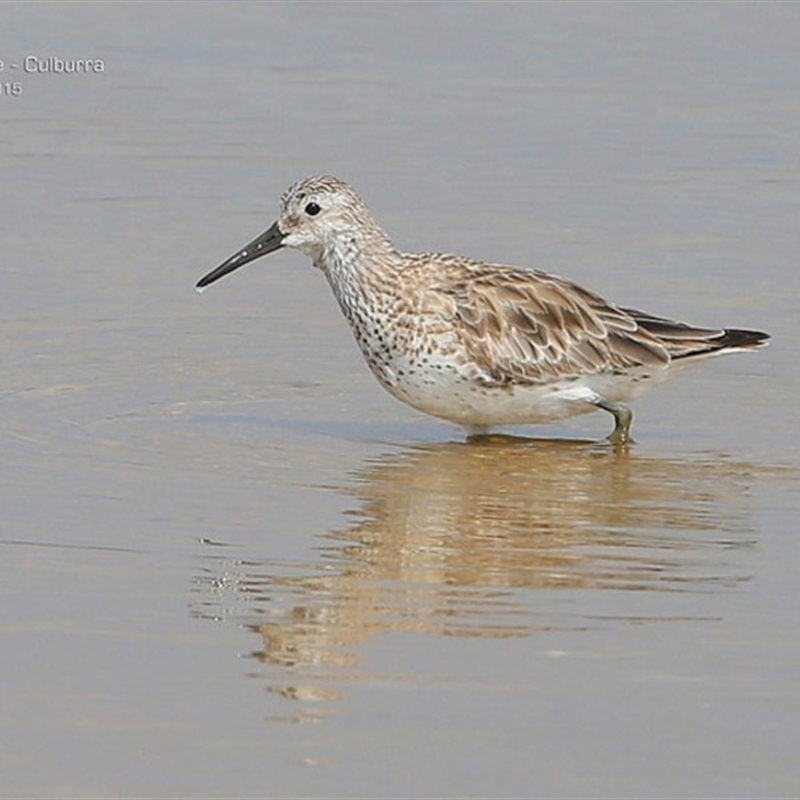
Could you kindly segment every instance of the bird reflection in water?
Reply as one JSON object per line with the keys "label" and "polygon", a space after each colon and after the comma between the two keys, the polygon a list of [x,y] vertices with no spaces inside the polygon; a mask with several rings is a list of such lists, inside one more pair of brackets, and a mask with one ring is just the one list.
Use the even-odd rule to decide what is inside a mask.
{"label": "bird reflection in water", "polygon": [[[424,444],[374,459],[342,490],[357,499],[358,507],[348,528],[328,534],[318,562],[299,564],[269,561],[230,562],[211,557],[199,582],[204,601],[195,605],[196,614],[214,617],[234,615],[262,637],[263,647],[251,655],[271,666],[346,669],[359,664],[359,644],[380,633],[400,631],[491,638],[530,636],[537,631],[594,629],[604,622],[565,603],[565,592],[605,591],[670,592],[718,591],[748,579],[748,562],[734,552],[752,542],[746,495],[757,468],[717,455],[687,461],[645,457],[586,442],[489,436],[470,443]],[[639,603],[624,606],[639,611],[630,621],[648,621]],[[275,687],[280,693],[302,691],[302,687]]]}

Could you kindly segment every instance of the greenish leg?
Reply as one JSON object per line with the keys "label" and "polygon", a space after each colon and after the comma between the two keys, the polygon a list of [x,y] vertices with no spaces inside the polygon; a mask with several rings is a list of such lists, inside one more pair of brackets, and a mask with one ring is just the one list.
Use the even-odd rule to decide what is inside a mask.
{"label": "greenish leg", "polygon": [[600,408],[609,412],[614,416],[615,421],[615,425],[614,429],[608,438],[614,445],[625,445],[631,442],[630,431],[633,415],[630,409],[626,406],[606,401],[601,401],[595,404]]}

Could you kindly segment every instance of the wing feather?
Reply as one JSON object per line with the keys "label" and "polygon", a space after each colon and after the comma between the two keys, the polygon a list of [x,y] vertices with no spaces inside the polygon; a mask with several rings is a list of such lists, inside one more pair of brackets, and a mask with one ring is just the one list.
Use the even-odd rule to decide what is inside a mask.
{"label": "wing feather", "polygon": [[639,326],[660,340],[673,359],[693,357],[734,350],[757,349],[765,344],[770,337],[765,332],[735,329],[713,329],[696,327],[691,325],[631,309],[624,309],[625,313],[637,322]]}
{"label": "wing feather", "polygon": [[670,360],[670,354],[657,335],[628,312],[608,303],[598,296],[566,280],[540,272],[532,272],[473,263],[468,270],[460,270],[452,283],[435,287],[436,291],[449,297],[453,324],[462,344],[472,361],[478,365],[493,384],[536,383],[583,374],[620,371],[637,367],[665,368]]}

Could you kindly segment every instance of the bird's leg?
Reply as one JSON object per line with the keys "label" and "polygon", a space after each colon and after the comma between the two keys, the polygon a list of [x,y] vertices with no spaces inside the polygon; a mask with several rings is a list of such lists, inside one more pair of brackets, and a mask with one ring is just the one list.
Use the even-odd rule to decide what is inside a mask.
{"label": "bird's leg", "polygon": [[596,403],[598,407],[611,413],[614,417],[615,421],[615,425],[614,429],[608,438],[615,446],[626,445],[631,442],[630,431],[633,415],[630,409],[624,405],[602,400]]}
{"label": "bird's leg", "polygon": [[480,441],[488,438],[490,434],[490,426],[486,425],[467,425],[467,442],[480,442]]}

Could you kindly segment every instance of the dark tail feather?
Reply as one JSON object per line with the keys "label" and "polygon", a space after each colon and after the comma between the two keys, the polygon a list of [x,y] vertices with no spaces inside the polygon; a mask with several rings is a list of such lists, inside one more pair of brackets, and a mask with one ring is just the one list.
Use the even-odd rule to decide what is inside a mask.
{"label": "dark tail feather", "polygon": [[657,338],[667,349],[673,359],[733,351],[758,349],[768,342],[770,335],[764,332],[738,329],[705,329],[629,309],[624,309],[638,324],[643,329]]}
{"label": "dark tail feather", "polygon": [[770,338],[770,335],[764,332],[738,329],[727,329],[722,332],[723,335],[715,342],[717,349],[757,349],[766,345]]}

